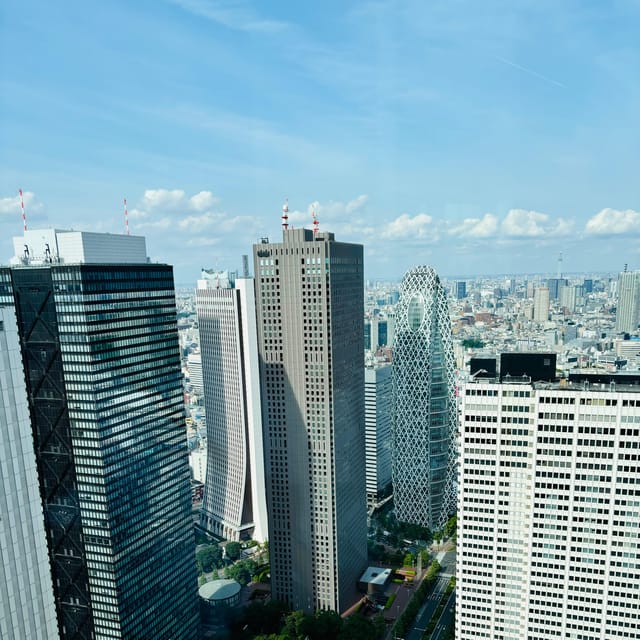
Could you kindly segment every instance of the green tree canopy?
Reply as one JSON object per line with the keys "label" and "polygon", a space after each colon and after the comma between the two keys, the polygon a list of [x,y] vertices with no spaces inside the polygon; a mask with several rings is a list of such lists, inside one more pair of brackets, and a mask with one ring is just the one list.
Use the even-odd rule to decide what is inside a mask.
{"label": "green tree canopy", "polygon": [[196,558],[198,566],[201,572],[207,573],[212,571],[214,567],[220,567],[223,565],[222,558],[222,551],[218,545],[209,545],[197,551]]}
{"label": "green tree canopy", "polygon": [[225,547],[226,555],[229,559],[233,561],[239,559],[242,551],[242,547],[240,543],[235,541],[232,541],[227,543]]}
{"label": "green tree canopy", "polygon": [[228,578],[235,580],[243,586],[246,586],[251,580],[256,567],[255,561],[250,560],[241,560],[226,568],[225,573]]}

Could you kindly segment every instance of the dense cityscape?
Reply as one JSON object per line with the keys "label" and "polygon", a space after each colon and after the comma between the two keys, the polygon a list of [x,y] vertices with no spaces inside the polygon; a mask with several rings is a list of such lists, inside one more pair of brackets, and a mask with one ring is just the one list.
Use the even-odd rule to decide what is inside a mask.
{"label": "dense cityscape", "polygon": [[15,256],[0,270],[4,464],[2,539],[4,596],[0,626],[3,638],[354,638],[470,638],[635,637],[640,568],[636,561],[640,522],[637,497],[640,366],[640,271],[624,270],[616,275],[564,275],[559,255],[556,275],[445,280],[431,266],[416,266],[399,282],[364,282],[363,246],[340,242],[314,219],[312,228],[289,228],[287,204],[281,213],[282,243],[261,238],[243,258],[243,273],[205,268],[192,289],[175,290],[171,267],[148,261],[145,237],[47,229],[28,230],[14,239]]}

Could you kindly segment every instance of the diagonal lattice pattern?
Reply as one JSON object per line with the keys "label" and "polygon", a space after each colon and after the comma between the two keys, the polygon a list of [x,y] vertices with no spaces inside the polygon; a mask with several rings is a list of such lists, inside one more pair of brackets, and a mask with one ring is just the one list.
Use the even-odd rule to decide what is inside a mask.
{"label": "diagonal lattice pattern", "polygon": [[455,508],[455,440],[457,413],[455,400],[454,363],[451,328],[446,295],[438,276],[432,267],[420,266],[407,272],[402,281],[399,301],[396,308],[396,329],[393,348],[394,429],[393,434],[393,485],[395,509],[398,520],[433,528],[442,526]]}

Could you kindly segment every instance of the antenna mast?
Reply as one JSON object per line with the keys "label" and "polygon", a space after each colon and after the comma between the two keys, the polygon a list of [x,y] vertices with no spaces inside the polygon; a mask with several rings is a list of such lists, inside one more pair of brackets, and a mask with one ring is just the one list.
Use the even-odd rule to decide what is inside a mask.
{"label": "antenna mast", "polygon": [[282,227],[285,232],[288,228],[288,214],[289,210],[288,203],[288,198],[286,198],[285,201],[284,205],[282,207]]}
{"label": "antenna mast", "polygon": [[314,237],[316,236],[319,230],[319,223],[316,212],[315,207],[312,209],[313,227],[313,231]]}
{"label": "antenna mast", "polygon": [[124,199],[124,212],[125,220],[126,236],[130,235],[129,228],[128,212],[127,207],[127,201],[125,197]]}
{"label": "antenna mast", "polygon": [[23,193],[22,189],[19,189],[19,194],[21,207],[23,223],[23,227],[25,232],[27,231],[27,223],[25,209],[24,204]]}

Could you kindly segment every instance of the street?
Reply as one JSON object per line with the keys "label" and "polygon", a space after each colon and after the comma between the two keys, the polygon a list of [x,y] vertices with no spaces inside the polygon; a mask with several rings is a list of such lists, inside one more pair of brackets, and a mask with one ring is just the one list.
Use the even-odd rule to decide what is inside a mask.
{"label": "street", "polygon": [[431,637],[431,640],[440,640],[442,633],[453,623],[455,608],[455,588],[451,593],[447,601],[447,603],[437,624]]}

